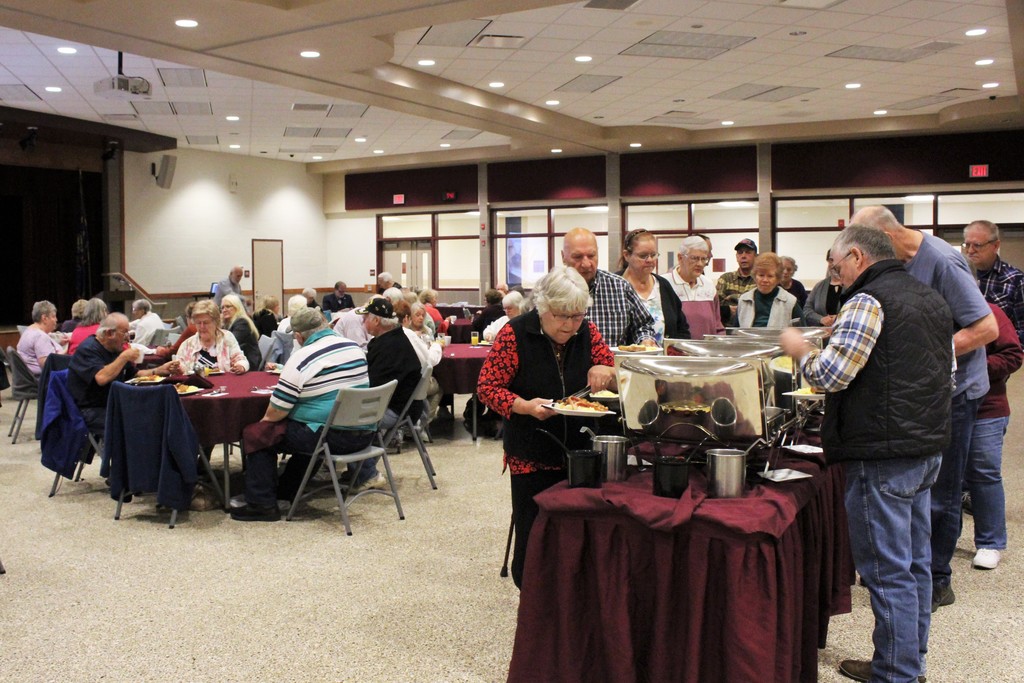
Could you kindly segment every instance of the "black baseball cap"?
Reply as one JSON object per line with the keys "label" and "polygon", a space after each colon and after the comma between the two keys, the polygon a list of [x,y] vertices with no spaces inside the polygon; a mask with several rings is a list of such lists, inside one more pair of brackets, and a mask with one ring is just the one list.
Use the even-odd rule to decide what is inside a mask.
{"label": "black baseball cap", "polygon": [[758,249],[754,241],[750,239],[743,239],[735,245],[735,250],[738,251],[742,249],[749,249],[757,253]]}
{"label": "black baseball cap", "polygon": [[394,318],[394,313],[393,306],[389,300],[380,298],[373,300],[363,307],[355,309],[355,313],[362,315],[369,314],[373,314],[383,318]]}

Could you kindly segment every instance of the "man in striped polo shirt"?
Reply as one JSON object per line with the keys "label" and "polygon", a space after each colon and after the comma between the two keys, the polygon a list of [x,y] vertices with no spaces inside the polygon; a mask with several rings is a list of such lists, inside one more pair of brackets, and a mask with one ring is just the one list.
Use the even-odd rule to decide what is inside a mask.
{"label": "man in striped polo shirt", "polygon": [[[328,327],[318,309],[305,308],[291,316],[292,331],[301,348],[293,352],[283,369],[262,422],[287,422],[283,440],[273,445],[248,453],[245,486],[246,506],[231,511],[232,518],[241,521],[277,521],[280,517],[277,501],[294,499],[320,434],[328,418],[338,391],[345,387],[369,387],[368,368],[365,354],[355,342],[338,335]],[[327,438],[332,453],[343,454],[361,450],[371,443],[375,430],[372,426],[364,429],[333,429]],[[292,453],[283,473],[277,478],[278,452]]]}

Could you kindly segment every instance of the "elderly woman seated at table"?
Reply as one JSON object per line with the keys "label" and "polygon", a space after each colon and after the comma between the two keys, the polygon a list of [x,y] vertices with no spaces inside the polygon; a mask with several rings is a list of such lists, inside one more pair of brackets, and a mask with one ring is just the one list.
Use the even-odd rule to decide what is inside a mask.
{"label": "elderly woman seated at table", "polygon": [[241,374],[250,369],[249,363],[232,333],[221,328],[221,315],[218,306],[210,300],[198,301],[191,316],[197,333],[183,342],[174,357],[177,364],[173,370],[188,374],[198,369],[207,369]]}
{"label": "elderly woman seated at table", "polygon": [[424,305],[428,315],[433,322],[437,333],[442,334],[446,333],[448,326],[448,322],[442,315],[436,306],[437,302],[437,291],[427,288],[421,291],[419,295],[419,301]]}
{"label": "elderly woman seated at table", "polygon": [[277,331],[282,332],[291,333],[290,319],[292,315],[303,309],[308,307],[306,297],[300,294],[296,294],[288,300],[287,309],[287,316],[281,320],[277,327]]}
{"label": "elderly woman seated at table", "polygon": [[254,323],[249,317],[241,300],[237,295],[231,294],[222,297],[221,312],[223,327],[231,332],[249,363],[249,367],[258,369],[261,361],[261,354],[258,342],[258,333]]}
{"label": "elderly woman seated at table", "polygon": [[101,323],[108,314],[107,304],[102,299],[93,298],[87,301],[80,323],[72,332],[68,347],[68,353],[73,354],[81,343],[96,333]]}
{"label": "elderly woman seated at table", "polygon": [[278,318],[280,311],[280,301],[276,296],[270,295],[262,296],[257,302],[256,311],[252,317],[259,336],[264,336],[271,337],[273,332],[277,329],[279,322]]}
{"label": "elderly woman seated at table", "polygon": [[510,321],[499,333],[479,375],[478,394],[480,399],[504,418],[503,441],[505,463],[511,473],[512,514],[516,531],[512,573],[516,585],[521,587],[526,548],[530,530],[539,510],[533,496],[566,478],[562,448],[541,429],[557,435],[569,449],[589,448],[589,440],[579,432],[580,426],[593,423],[592,419],[562,416],[545,405],[588,386],[594,392],[615,387],[614,357],[594,324],[584,319],[591,300],[587,282],[572,268],[559,265],[541,278],[532,293],[535,309]]}
{"label": "elderly woman seated at table", "polygon": [[752,271],[755,279],[756,287],[740,296],[736,313],[731,321],[733,326],[748,327],[784,328],[794,325],[802,326],[806,324],[802,308],[795,297],[780,287],[783,267],[782,261],[774,252],[766,252],[755,257]]}
{"label": "elderly woman seated at table", "polygon": [[62,333],[70,335],[80,322],[88,301],[84,299],[78,299],[72,304],[71,313],[72,317],[61,324],[60,329]]}
{"label": "elderly woman seated at table", "polygon": [[503,297],[501,302],[504,313],[504,315],[490,323],[484,330],[482,335],[484,340],[490,342],[494,340],[500,330],[512,319],[520,315],[523,304],[523,296],[518,292],[511,292]]}
{"label": "elderly woman seated at table", "polygon": [[25,329],[21,336],[17,345],[17,352],[28,368],[34,375],[39,376],[48,356],[55,353],[61,353],[63,346],[51,336],[58,324],[56,308],[51,302],[44,300],[34,303],[32,310],[32,324]]}

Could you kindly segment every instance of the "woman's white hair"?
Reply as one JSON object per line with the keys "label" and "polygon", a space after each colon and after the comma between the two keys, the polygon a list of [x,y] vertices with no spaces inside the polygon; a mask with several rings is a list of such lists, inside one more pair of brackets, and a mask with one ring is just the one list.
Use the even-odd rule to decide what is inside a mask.
{"label": "woman's white hair", "polygon": [[690,251],[702,251],[708,254],[709,248],[707,243],[703,238],[695,236],[691,236],[682,240],[678,253],[680,256],[684,256],[688,255]]}
{"label": "woman's white hair", "polygon": [[576,270],[568,266],[558,265],[553,268],[536,283],[532,293],[533,304],[540,315],[553,310],[560,313],[573,314],[584,313],[590,306],[592,301],[586,281]]}
{"label": "woman's white hair", "polygon": [[516,291],[514,291],[504,296],[501,303],[503,307],[515,306],[517,308],[521,310],[523,303],[523,295]]}
{"label": "woman's white hair", "polygon": [[405,299],[404,295],[399,288],[391,287],[383,291],[382,296],[383,296],[392,302],[392,304]]}
{"label": "woman's white hair", "polygon": [[300,310],[308,306],[307,298],[302,294],[297,294],[288,299],[287,312],[289,317]]}

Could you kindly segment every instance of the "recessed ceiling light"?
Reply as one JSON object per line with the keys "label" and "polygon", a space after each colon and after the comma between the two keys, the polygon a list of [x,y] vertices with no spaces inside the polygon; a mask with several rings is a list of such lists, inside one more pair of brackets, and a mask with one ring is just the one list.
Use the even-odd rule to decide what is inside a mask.
{"label": "recessed ceiling light", "polygon": [[884,109],[874,110],[873,114],[877,116],[882,116],[888,114],[887,110]]}
{"label": "recessed ceiling light", "polygon": [[57,49],[58,53],[63,54],[69,55],[77,53],[77,49],[73,47],[59,47]]}
{"label": "recessed ceiling light", "polygon": [[364,137],[357,137],[353,139],[355,140],[354,141],[358,143],[365,143],[368,139]]}
{"label": "recessed ceiling light", "polygon": [[497,89],[498,88],[502,88],[506,85],[502,82],[499,81],[489,82],[489,87]]}
{"label": "recessed ceiling light", "polygon": [[734,121],[730,120],[726,120],[721,122],[721,125],[726,126],[730,126],[734,125]]}
{"label": "recessed ceiling light", "polygon": [[62,92],[62,88],[61,87],[53,86],[47,86],[49,87],[45,87],[45,91],[48,92],[53,93],[57,93]]}
{"label": "recessed ceiling light", "polygon": [[551,148],[551,153],[557,154],[562,153],[562,149],[560,148],[553,148],[552,150]]}
{"label": "recessed ceiling light", "polygon": [[240,120],[240,116],[230,115],[225,117],[226,120],[229,121],[235,122]]}
{"label": "recessed ceiling light", "polygon": [[984,35],[987,33],[987,29],[981,28],[974,29],[966,30],[965,35],[969,37],[975,37]]}
{"label": "recessed ceiling light", "polygon": [[450,148],[452,144],[448,143],[440,143],[440,147],[443,148]]}
{"label": "recessed ceiling light", "polygon": [[561,101],[552,99],[553,100],[548,100],[544,103],[549,106],[556,106],[560,104],[560,102]]}
{"label": "recessed ceiling light", "polygon": [[579,55],[574,58],[575,62],[584,63],[592,61],[592,57],[585,55]]}
{"label": "recessed ceiling light", "polygon": [[323,156],[319,155],[315,155],[311,158],[314,160],[322,160],[323,158]]}
{"label": "recessed ceiling light", "polygon": [[996,82],[989,82],[991,83],[986,83],[981,86],[986,89],[990,89],[999,87],[1000,84]]}
{"label": "recessed ceiling light", "polygon": [[320,58],[320,53],[316,51],[308,50],[300,52],[300,56],[304,58]]}
{"label": "recessed ceiling light", "polygon": [[241,145],[237,144],[232,144],[228,146],[231,149],[240,149]]}
{"label": "recessed ceiling light", "polygon": [[797,37],[806,35],[808,33],[805,31],[793,31],[788,34],[791,36]]}
{"label": "recessed ceiling light", "polygon": [[994,64],[994,59],[990,59],[986,58],[987,59],[980,59],[975,61],[975,65],[980,66],[986,66]]}
{"label": "recessed ceiling light", "polygon": [[186,28],[194,28],[198,26],[198,21],[191,19],[180,19],[175,21],[175,25],[179,27]]}
{"label": "recessed ceiling light", "polygon": [[376,149],[372,151],[375,154],[384,154],[384,150],[378,149]]}
{"label": "recessed ceiling light", "polygon": [[861,85],[860,83],[848,83],[843,86],[847,89],[858,89],[862,86]]}
{"label": "recessed ceiling light", "polygon": [[420,66],[433,66],[436,64],[435,60],[429,59],[421,59],[416,63]]}
{"label": "recessed ceiling light", "polygon": [[639,143],[635,142],[628,145],[632,148],[637,148],[642,147],[642,143]]}

